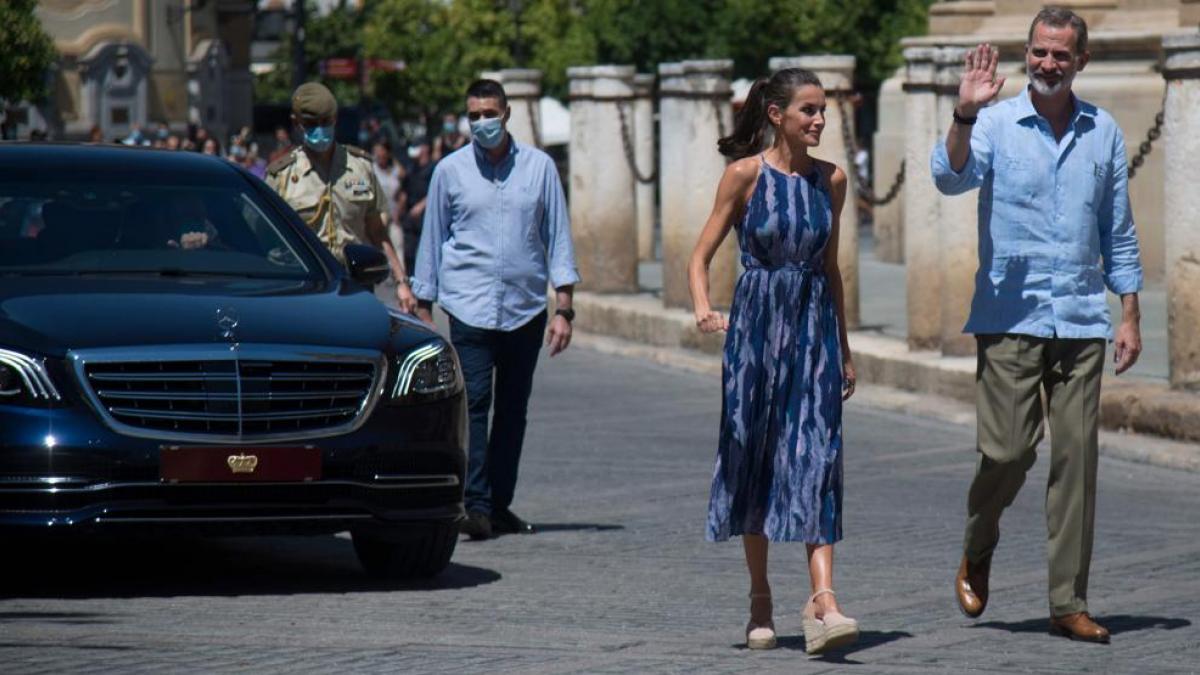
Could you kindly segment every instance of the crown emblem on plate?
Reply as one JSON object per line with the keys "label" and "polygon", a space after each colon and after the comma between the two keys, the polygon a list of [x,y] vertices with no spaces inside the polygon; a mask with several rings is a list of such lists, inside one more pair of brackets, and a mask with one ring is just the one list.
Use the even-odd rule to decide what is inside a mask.
{"label": "crown emblem on plate", "polygon": [[237,455],[230,455],[227,459],[227,464],[232,472],[236,474],[243,473],[253,473],[258,465],[258,457],[255,455],[239,454]]}

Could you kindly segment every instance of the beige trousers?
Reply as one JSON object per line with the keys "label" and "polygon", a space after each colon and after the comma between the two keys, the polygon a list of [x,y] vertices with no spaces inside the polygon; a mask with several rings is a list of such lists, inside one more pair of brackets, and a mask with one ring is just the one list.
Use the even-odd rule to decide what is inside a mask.
{"label": "beige trousers", "polygon": [[1051,438],[1051,463],[1046,497],[1049,567],[1049,605],[1053,617],[1087,610],[1086,596],[1092,548],[1098,451],[1099,396],[1105,347],[1103,339],[1066,339],[1005,334],[978,336],[977,397],[977,438],[979,457],[975,476],[969,490],[964,552],[973,563],[990,557],[999,539],[999,521],[1004,509],[1012,503],[1036,459],[1036,447],[1042,437],[1044,410],[1040,393],[1044,393]]}

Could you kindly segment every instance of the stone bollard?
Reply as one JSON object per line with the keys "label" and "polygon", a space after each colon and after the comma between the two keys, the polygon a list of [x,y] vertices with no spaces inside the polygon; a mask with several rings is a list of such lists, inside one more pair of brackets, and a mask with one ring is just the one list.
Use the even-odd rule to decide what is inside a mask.
{"label": "stone bollard", "polygon": [[519,141],[541,148],[540,107],[542,71],[534,69],[505,69],[498,71],[489,71],[480,73],[481,78],[496,80],[503,85],[512,113],[506,129]]}
{"label": "stone bollard", "polygon": [[[881,85],[877,109],[890,113],[879,116],[879,126],[873,138],[873,191],[878,198],[884,198],[887,191],[893,187],[905,156],[905,145],[908,134],[904,116],[893,112],[902,110],[906,102],[903,88],[905,69],[901,68]],[[903,221],[904,207],[903,188],[890,203],[875,205],[872,210],[875,258],[881,262],[904,263],[904,232]]]}
{"label": "stone bollard", "polygon": [[634,95],[632,80],[635,69],[631,66],[601,65],[568,68],[571,123],[569,151],[570,215],[582,290],[598,292],[631,293],[638,291],[636,216],[633,173],[624,153],[618,106],[629,107]]}
{"label": "stone bollard", "polygon": [[1200,193],[1194,186],[1195,178],[1200,172],[1200,72],[1200,33],[1165,36],[1163,40],[1164,60],[1163,74],[1168,83],[1164,118],[1165,134],[1162,145],[1165,153],[1165,236],[1168,319],[1169,375],[1172,387],[1195,390],[1200,388]]}
{"label": "stone bollard", "polygon": [[941,336],[941,275],[939,270],[938,193],[932,181],[930,162],[932,151],[938,139],[937,107],[935,83],[934,48],[918,47],[903,50],[906,62],[905,103],[905,119],[909,121],[905,150],[907,175],[904,185],[904,243],[906,271],[907,342],[912,351],[939,348]]}
{"label": "stone bollard", "polygon": [[[937,266],[941,274],[940,346],[943,354],[949,356],[973,355],[977,349],[974,336],[962,332],[970,311],[978,265],[977,243],[978,239],[978,189],[956,196],[940,195],[937,216],[940,260]],[[936,117],[939,138],[944,139],[952,123],[966,49],[961,47],[943,47],[938,50],[934,57],[937,94]]]}
{"label": "stone bollard", "polygon": [[654,245],[654,231],[656,219],[656,177],[655,136],[653,110],[653,90],[656,77],[652,74],[636,74],[633,81],[635,96],[631,119],[632,143],[636,167],[636,189],[635,193],[638,251],[639,260],[653,260],[655,256]]}
{"label": "stone bollard", "polygon": [[860,325],[858,274],[858,238],[857,177],[852,155],[855,136],[853,125],[853,107],[846,99],[853,91],[855,57],[847,55],[812,55],[792,57],[772,57],[767,64],[772,73],[782,69],[796,67],[813,71],[820,79],[827,95],[826,126],[821,138],[821,145],[812,151],[812,156],[834,163],[843,169],[849,181],[839,223],[838,262],[843,280],[843,292],[847,329],[854,330]]}
{"label": "stone bollard", "polygon": [[[689,260],[714,203],[717,187],[727,164],[717,149],[717,138],[732,132],[731,86],[732,60],[704,60],[660,64],[660,160],[659,169],[663,265],[663,303],[669,307],[691,307],[687,270]],[[713,308],[729,308],[739,264],[737,240],[732,231],[711,262],[709,270],[709,298]]]}

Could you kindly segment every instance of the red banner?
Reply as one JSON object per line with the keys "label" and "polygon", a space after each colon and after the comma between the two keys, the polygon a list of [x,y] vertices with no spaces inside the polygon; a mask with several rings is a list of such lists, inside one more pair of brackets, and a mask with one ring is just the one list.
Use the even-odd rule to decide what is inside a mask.
{"label": "red banner", "polygon": [[358,75],[358,64],[356,59],[352,58],[329,58],[320,62],[320,69],[322,76],[332,79],[355,79]]}

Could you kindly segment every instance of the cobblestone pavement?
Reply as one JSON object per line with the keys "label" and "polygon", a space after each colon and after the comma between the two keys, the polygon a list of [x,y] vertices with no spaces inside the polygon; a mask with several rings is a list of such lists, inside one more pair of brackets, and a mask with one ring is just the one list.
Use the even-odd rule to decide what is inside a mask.
{"label": "cobblestone pavement", "polygon": [[863,639],[853,650],[816,660],[804,656],[799,617],[807,586],[802,547],[779,545],[771,550],[781,649],[750,653],[743,646],[747,586],[739,543],[707,544],[702,537],[719,402],[716,380],[577,349],[541,365],[516,510],[543,527],[539,535],[460,544],[451,568],[435,582],[406,586],[381,585],[363,577],[344,537],[82,542],[73,548],[6,541],[0,596],[0,672],[219,672],[594,673],[879,672],[883,673],[1034,672],[1182,673],[1200,671],[1200,542],[1195,518],[1200,506],[1200,476],[1102,459],[1097,541],[1091,584],[1092,610],[1114,631],[1112,646],[1078,644],[1046,635],[1045,540],[1042,507],[1047,460],[1044,454],[1004,523],[1003,541],[994,561],[991,606],[979,622],[962,618],[952,601],[952,577],[958,560],[965,491],[974,461],[972,429],[849,405],[847,427],[845,540],[838,548],[838,591],[844,608],[863,622]]}

